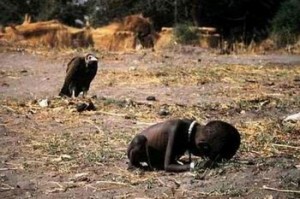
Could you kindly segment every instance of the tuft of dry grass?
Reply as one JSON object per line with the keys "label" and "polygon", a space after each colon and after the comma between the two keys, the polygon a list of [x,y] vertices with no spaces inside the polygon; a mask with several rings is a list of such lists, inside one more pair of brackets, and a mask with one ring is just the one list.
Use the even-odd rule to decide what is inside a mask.
{"label": "tuft of dry grass", "polygon": [[8,41],[22,46],[31,47],[37,47],[41,46],[62,48],[73,47],[87,47],[92,44],[91,37],[91,33],[89,29],[78,29],[66,26],[62,24],[55,20],[50,21],[46,21],[33,23],[26,23],[16,26],[6,27],[5,32],[3,38]]}

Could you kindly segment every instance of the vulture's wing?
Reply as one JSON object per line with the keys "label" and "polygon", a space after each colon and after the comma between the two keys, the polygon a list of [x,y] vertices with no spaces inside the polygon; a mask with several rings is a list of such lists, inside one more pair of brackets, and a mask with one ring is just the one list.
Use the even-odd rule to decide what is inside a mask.
{"label": "vulture's wing", "polygon": [[68,62],[66,72],[67,74],[71,67],[70,64],[71,66],[73,61],[74,63],[75,59],[77,59],[80,57],[74,57]]}
{"label": "vulture's wing", "polygon": [[81,62],[82,62],[80,57],[74,57],[68,64],[67,66],[66,75],[65,79],[64,84],[59,95],[61,96],[65,95],[71,97],[72,94],[70,93],[69,88],[70,83],[79,75],[80,75]]}
{"label": "vulture's wing", "polygon": [[81,67],[82,67],[81,64],[81,58],[79,57],[75,57],[68,63],[66,73],[65,83],[69,82],[73,79],[76,78],[77,73],[79,72]]}

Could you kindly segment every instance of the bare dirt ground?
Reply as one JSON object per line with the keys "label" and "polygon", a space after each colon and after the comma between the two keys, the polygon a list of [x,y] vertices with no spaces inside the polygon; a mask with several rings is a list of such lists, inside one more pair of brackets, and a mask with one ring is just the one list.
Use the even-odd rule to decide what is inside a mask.
{"label": "bare dirt ground", "polygon": [[[1,49],[0,62],[0,198],[192,198],[300,198],[300,124],[283,122],[285,116],[300,112],[300,56],[279,54],[259,55],[218,55],[205,50],[189,47],[181,47],[175,49],[158,52],[147,51],[120,53],[96,52],[101,59],[98,73],[90,88],[89,94],[98,110],[78,113],[74,108],[82,99],[71,100],[56,97],[64,80],[66,65],[72,56],[88,52],[88,50],[74,51],[30,51]],[[185,118],[194,118],[201,123],[216,119],[224,120],[235,125],[242,134],[242,146],[233,160],[223,164],[216,168],[203,171],[179,173],[127,171],[126,147],[135,134],[151,124],[171,118]],[[49,104],[46,108],[39,105],[40,99],[48,99]],[[155,96],[156,101],[146,101],[147,96]],[[163,117],[160,112],[166,113]]]}

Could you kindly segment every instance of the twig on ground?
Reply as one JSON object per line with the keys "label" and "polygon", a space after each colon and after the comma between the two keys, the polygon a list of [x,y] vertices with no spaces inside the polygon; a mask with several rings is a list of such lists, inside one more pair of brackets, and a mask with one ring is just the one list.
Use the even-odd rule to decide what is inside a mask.
{"label": "twig on ground", "polygon": [[139,121],[134,121],[136,124],[141,125],[154,125],[156,123],[151,123]]}
{"label": "twig on ground", "polygon": [[108,187],[97,189],[97,191],[105,191],[113,189],[117,189],[121,187],[117,186],[110,186],[112,187]]}
{"label": "twig on ground", "polygon": [[[192,191],[185,189],[183,189],[183,193],[186,192],[186,193],[190,193],[192,195],[197,196],[202,195],[212,196],[214,195],[210,195],[213,193],[211,192],[206,192],[196,191]],[[217,195],[214,194],[215,197]]]}
{"label": "twig on ground", "polygon": [[300,147],[293,146],[289,145],[279,144],[272,144],[273,146],[284,147],[298,150],[300,149]]}
{"label": "twig on ground", "polygon": [[100,162],[95,162],[96,165],[104,166],[104,164]]}
{"label": "twig on ground", "polygon": [[263,185],[263,188],[261,189],[267,190],[280,192],[289,193],[296,193],[300,194],[300,191],[298,190],[292,190],[278,189],[270,187]]}
{"label": "twig on ground", "polygon": [[178,186],[182,185],[180,184],[182,183],[178,181],[174,178],[170,178],[170,180],[171,180]]}
{"label": "twig on ground", "polygon": [[103,132],[101,128],[97,125],[95,124],[90,120],[83,120],[83,121],[88,123],[94,126],[99,132]]}
{"label": "twig on ground", "polygon": [[117,199],[122,198],[129,198],[131,196],[132,198],[133,194],[134,193],[126,193],[126,194],[115,196],[113,197]]}
{"label": "twig on ground", "polygon": [[121,186],[129,187],[133,187],[133,186],[127,183],[118,182],[110,181],[97,181],[94,183],[99,184],[105,184],[109,185],[109,187],[97,188],[98,191],[102,191],[107,190],[119,188]]}
{"label": "twig on ground", "polygon": [[0,171],[15,170],[18,170],[20,168],[0,168]]}
{"label": "twig on ground", "polygon": [[15,188],[1,188],[0,186],[0,192],[9,191],[9,190],[13,190]]}
{"label": "twig on ground", "polygon": [[55,184],[60,188],[64,188],[62,185],[57,182],[53,181],[51,181],[49,182]]}
{"label": "twig on ground", "polygon": [[15,189],[15,188],[7,184],[3,183],[1,183],[0,192],[2,192],[11,190]]}
{"label": "twig on ground", "polygon": [[160,178],[157,178],[158,182],[163,186],[167,186],[166,185]]}
{"label": "twig on ground", "polygon": [[253,150],[250,150],[249,152],[257,155],[261,155],[261,153]]}
{"label": "twig on ground", "polygon": [[120,114],[108,112],[102,111],[94,111],[97,113],[109,115],[115,116],[124,117],[127,115],[125,114]]}
{"label": "twig on ground", "polygon": [[14,113],[17,112],[17,111],[12,108],[5,105],[3,105],[1,106],[9,111]]}
{"label": "twig on ground", "polygon": [[118,182],[112,181],[96,181],[96,184],[112,184],[117,185],[128,186],[132,186],[127,183]]}
{"label": "twig on ground", "polygon": [[64,192],[66,190],[63,188],[54,188],[56,189],[46,190],[45,193],[46,195],[50,193]]}
{"label": "twig on ground", "polygon": [[97,190],[97,188],[89,184],[85,185],[86,190],[87,188],[91,188],[95,190]]}

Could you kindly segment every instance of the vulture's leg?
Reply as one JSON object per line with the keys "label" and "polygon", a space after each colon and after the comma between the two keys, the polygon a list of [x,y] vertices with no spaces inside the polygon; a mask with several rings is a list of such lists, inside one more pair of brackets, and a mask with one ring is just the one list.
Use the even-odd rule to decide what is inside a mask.
{"label": "vulture's leg", "polygon": [[71,96],[74,100],[75,96],[75,91],[76,90],[72,89],[72,96]]}
{"label": "vulture's leg", "polygon": [[87,93],[86,89],[85,91],[84,89],[82,96],[84,99],[86,97]]}

